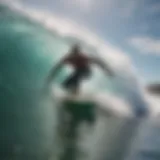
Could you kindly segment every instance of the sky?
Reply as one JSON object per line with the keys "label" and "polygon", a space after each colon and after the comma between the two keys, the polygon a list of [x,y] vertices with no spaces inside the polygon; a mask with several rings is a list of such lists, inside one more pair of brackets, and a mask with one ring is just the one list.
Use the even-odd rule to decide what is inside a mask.
{"label": "sky", "polygon": [[[123,53],[128,56],[135,68],[137,73],[145,84],[160,82],[160,34],[159,30],[160,26],[160,0],[44,0],[19,0],[23,4],[38,10],[46,11],[54,15],[71,21],[76,23],[78,27],[85,27],[91,32],[104,40],[110,48],[105,52],[112,52],[117,51]],[[117,60],[119,57],[117,54]]]}

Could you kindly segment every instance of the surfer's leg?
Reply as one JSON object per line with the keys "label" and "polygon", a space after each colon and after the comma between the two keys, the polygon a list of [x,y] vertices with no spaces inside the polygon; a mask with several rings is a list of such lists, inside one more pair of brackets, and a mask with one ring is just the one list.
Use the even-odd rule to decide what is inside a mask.
{"label": "surfer's leg", "polygon": [[77,92],[78,92],[80,83],[83,76],[82,75],[80,71],[78,70],[75,71],[75,72],[64,81],[63,86],[64,87],[67,89],[72,89],[72,91]]}
{"label": "surfer's leg", "polygon": [[70,84],[72,77],[72,75],[68,77],[62,84],[63,87],[67,89],[68,88],[70,87],[71,83]]}
{"label": "surfer's leg", "polygon": [[81,81],[85,78],[90,77],[91,73],[89,69],[83,68],[82,69],[78,69],[68,78],[64,81],[63,86],[67,89],[72,89],[73,92],[77,93],[79,90],[80,85]]}
{"label": "surfer's leg", "polygon": [[79,92],[79,89],[82,78],[83,77],[80,71],[79,71],[75,72],[75,73],[73,77],[72,82],[73,86],[72,84],[72,90],[75,94]]}
{"label": "surfer's leg", "polygon": [[67,89],[72,87],[72,86],[76,85],[75,79],[76,75],[76,72],[75,72],[65,80],[62,85],[63,85],[63,87]]}
{"label": "surfer's leg", "polygon": [[73,81],[73,85],[74,89],[73,87],[75,93],[77,93],[79,90],[80,85],[83,79],[89,78],[91,74],[90,70],[87,68],[83,68],[78,70],[77,70],[74,75],[72,81]]}

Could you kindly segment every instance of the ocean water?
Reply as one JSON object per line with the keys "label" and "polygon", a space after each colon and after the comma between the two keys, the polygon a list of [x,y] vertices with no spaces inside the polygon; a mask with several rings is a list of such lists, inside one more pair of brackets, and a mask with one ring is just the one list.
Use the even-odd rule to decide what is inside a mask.
{"label": "ocean water", "polygon": [[[123,159],[132,160],[158,160],[160,157],[160,147],[159,134],[160,128],[158,120],[149,120],[127,117],[120,118],[111,116],[99,111],[94,103],[78,104],[74,104],[74,109],[80,105],[81,110],[77,111],[72,110],[71,113],[75,112],[82,113],[74,117],[72,132],[68,135],[64,130],[68,124],[64,125],[62,110],[56,108],[61,104],[47,95],[42,95],[41,88],[42,88],[46,77],[51,68],[56,62],[69,48],[68,43],[59,36],[47,30],[39,24],[19,13],[1,4],[0,9],[0,111],[0,129],[1,127],[0,138],[1,143],[0,150],[0,158],[3,160],[26,160],[67,159],[107,160],[119,160]],[[120,79],[113,82],[108,79],[103,79],[104,86],[100,88],[98,82],[93,81],[94,85],[101,89],[105,87],[105,91],[115,96],[120,95],[127,100],[130,105],[131,109],[135,115],[139,115],[143,114],[147,106],[138,89],[133,88],[128,86],[124,83],[120,83]],[[64,80],[68,73],[63,69],[56,80],[57,85]],[[86,108],[92,109],[87,111]]]}

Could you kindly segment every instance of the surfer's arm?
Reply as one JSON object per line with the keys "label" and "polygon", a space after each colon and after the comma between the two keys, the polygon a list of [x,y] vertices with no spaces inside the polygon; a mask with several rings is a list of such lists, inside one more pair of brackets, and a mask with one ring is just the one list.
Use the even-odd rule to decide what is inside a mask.
{"label": "surfer's arm", "polygon": [[91,62],[94,64],[96,64],[100,67],[106,72],[109,74],[107,75],[114,76],[114,74],[111,68],[105,63],[98,59],[94,58],[90,58]]}
{"label": "surfer's arm", "polygon": [[55,66],[51,69],[49,74],[47,78],[47,82],[49,83],[56,75],[59,69],[61,68],[62,64],[63,63],[58,62],[60,63],[56,64],[56,66]]}
{"label": "surfer's arm", "polygon": [[54,80],[54,78],[57,74],[59,70],[65,63],[68,57],[67,58],[66,56],[62,59],[51,69],[48,77],[47,80],[49,83],[53,78]]}

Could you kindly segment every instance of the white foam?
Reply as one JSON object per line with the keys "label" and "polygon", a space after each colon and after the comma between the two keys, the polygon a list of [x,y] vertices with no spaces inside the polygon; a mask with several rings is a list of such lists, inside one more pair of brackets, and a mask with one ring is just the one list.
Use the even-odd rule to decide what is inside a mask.
{"label": "white foam", "polygon": [[93,94],[89,93],[79,94],[73,94],[64,90],[64,89],[60,87],[54,86],[53,88],[52,86],[52,91],[53,95],[56,99],[61,101],[66,100],[70,100],[80,102],[80,101],[84,102],[82,101],[87,101],[94,102],[94,98]]}
{"label": "white foam", "polygon": [[120,117],[125,116],[129,117],[133,117],[134,115],[130,105],[125,101],[124,100],[113,95],[110,95],[106,93],[92,93],[88,92],[81,94],[82,93],[75,95],[76,94],[71,94],[65,91],[61,88],[60,87],[56,87],[54,86],[52,90],[53,96],[57,101],[62,102],[66,100],[69,100],[77,102],[90,102],[94,104],[103,111],[115,116]]}
{"label": "white foam", "polygon": [[146,91],[145,96],[146,101],[148,102],[149,108],[150,113],[151,117],[159,117],[160,113],[160,96],[159,95],[155,95]]}

